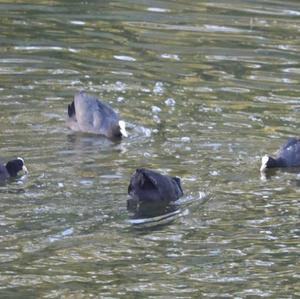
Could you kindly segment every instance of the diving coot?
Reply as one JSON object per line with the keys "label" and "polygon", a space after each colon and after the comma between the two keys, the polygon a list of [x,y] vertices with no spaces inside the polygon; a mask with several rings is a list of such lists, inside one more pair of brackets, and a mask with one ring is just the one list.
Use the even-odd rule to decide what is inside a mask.
{"label": "diving coot", "polygon": [[68,115],[67,126],[71,129],[75,131],[79,131],[89,133],[100,134],[112,139],[118,139],[122,137],[122,136],[127,137],[127,133],[125,129],[125,122],[119,119],[118,114],[107,104],[100,101],[97,97],[89,95],[82,91],[75,95],[73,102],[68,106]]}
{"label": "diving coot", "polygon": [[183,193],[179,177],[172,177],[165,175],[163,175],[155,171],[143,168],[138,168],[132,176],[130,182],[128,189],[128,194],[139,201],[156,202],[161,202],[168,203],[176,200],[181,197]]}

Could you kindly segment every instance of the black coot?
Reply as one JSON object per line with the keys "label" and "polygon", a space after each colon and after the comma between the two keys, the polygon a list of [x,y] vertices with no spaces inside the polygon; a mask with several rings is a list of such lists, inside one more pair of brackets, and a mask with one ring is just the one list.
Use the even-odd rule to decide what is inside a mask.
{"label": "black coot", "polygon": [[23,159],[18,157],[17,159],[12,160],[8,161],[5,165],[0,164],[0,181],[3,181],[11,177],[13,177],[17,176],[18,172],[22,170],[26,173],[28,173],[28,171],[26,167]]}
{"label": "black coot", "polygon": [[119,119],[118,114],[107,104],[102,102],[96,97],[89,95],[82,91],[76,94],[75,94],[73,102],[68,106],[68,113],[67,126],[71,129],[75,131],[79,131],[89,133],[100,134],[112,139],[117,139],[123,137],[121,136],[127,137],[127,133],[125,127],[125,122]]}
{"label": "black coot", "polygon": [[143,217],[152,217],[163,214],[169,211],[173,210],[173,208],[170,209],[170,204],[180,198],[183,194],[183,192],[179,177],[172,177],[158,173],[158,172],[143,168],[138,168],[132,176],[130,182],[128,189],[128,193],[131,198],[127,202],[127,206],[128,210],[136,212]]}
{"label": "black coot", "polygon": [[282,167],[299,167],[300,165],[300,139],[292,138],[290,138],[280,149],[277,154],[275,158],[271,157],[272,156],[265,155],[262,159],[262,164],[260,170],[262,172],[269,168]]}

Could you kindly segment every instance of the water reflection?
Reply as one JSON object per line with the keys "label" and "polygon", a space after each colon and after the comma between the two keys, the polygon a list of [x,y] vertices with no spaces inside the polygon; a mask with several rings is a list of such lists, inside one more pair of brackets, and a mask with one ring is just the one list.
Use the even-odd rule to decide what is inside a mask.
{"label": "water reflection", "polygon": [[70,132],[67,136],[67,140],[70,145],[69,148],[73,150],[74,152],[78,152],[85,151],[89,149],[94,151],[97,147],[100,150],[110,149],[113,147],[117,147],[121,144],[122,140],[111,140],[103,136],[101,136],[93,134],[89,134],[78,132],[74,133]]}
{"label": "water reflection", "polygon": [[211,198],[206,192],[201,191],[197,194],[192,194],[183,197],[174,202],[167,203],[165,202],[154,202],[140,201],[135,198],[131,197],[127,198],[127,210],[131,213],[130,218],[127,222],[134,227],[140,229],[147,228],[156,227],[169,224],[178,219],[182,217],[188,217],[191,209],[196,210]]}
{"label": "water reflection", "polygon": [[167,214],[179,210],[179,205],[175,202],[171,202],[171,203],[152,201],[154,202],[142,201],[138,200],[135,198],[129,198],[127,201],[127,209],[134,214],[133,218],[150,218]]}
{"label": "water reflection", "polygon": [[[179,207],[178,208],[173,210],[174,211],[166,211],[166,209],[164,214],[158,214],[155,216],[156,214],[153,214],[148,217],[146,217],[150,214],[144,215],[145,214],[140,215],[140,214],[137,215],[135,209],[135,214],[134,218],[127,221],[132,227],[140,229],[151,228],[157,228],[164,225],[167,225],[180,218],[180,217],[188,215],[189,211],[187,210],[182,211]],[[139,218],[143,216],[146,218]]]}
{"label": "water reflection", "polygon": [[282,175],[287,174],[292,174],[294,178],[293,181],[297,182],[300,178],[300,167],[286,167],[282,168],[274,168],[266,169],[265,171],[261,172],[261,180],[264,181],[271,180],[272,178],[284,176]]}

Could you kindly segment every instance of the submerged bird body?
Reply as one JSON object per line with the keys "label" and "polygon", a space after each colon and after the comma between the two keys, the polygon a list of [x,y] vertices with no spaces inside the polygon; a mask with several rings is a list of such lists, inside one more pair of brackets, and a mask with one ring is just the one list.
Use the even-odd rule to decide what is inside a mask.
{"label": "submerged bird body", "polygon": [[136,216],[141,217],[153,217],[167,213],[174,210],[175,206],[171,206],[170,203],[174,202],[181,197],[183,193],[179,178],[167,176],[151,170],[140,168],[132,175],[128,189],[128,194],[132,197],[127,200],[127,209],[135,213]]}
{"label": "submerged bird body", "polygon": [[282,167],[299,167],[300,165],[300,139],[292,138],[290,138],[280,149],[276,157],[274,158],[270,156],[266,155],[262,158],[262,164],[260,170],[263,171],[269,168]]}
{"label": "submerged bird body", "polygon": [[96,97],[87,94],[83,92],[80,92],[75,95],[73,102],[68,106],[68,115],[67,126],[74,131],[78,131],[103,135],[109,138],[120,138],[123,136],[128,137],[125,128],[125,123],[119,120],[119,116],[109,105],[102,102]]}
{"label": "submerged bird body", "polygon": [[11,177],[13,177],[17,176],[18,172],[22,170],[26,173],[28,173],[28,171],[22,158],[16,158],[18,159],[8,161],[5,165],[0,164],[0,180],[3,181]]}
{"label": "submerged bird body", "polygon": [[183,193],[179,178],[167,176],[151,170],[141,168],[136,170],[136,171],[131,178],[130,183],[128,189],[128,194],[140,201],[149,202],[159,202],[168,203],[176,200],[183,195]]}

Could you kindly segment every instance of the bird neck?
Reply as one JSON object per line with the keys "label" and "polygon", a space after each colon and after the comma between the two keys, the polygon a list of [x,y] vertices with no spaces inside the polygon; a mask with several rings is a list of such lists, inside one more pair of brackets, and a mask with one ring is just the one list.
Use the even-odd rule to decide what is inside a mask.
{"label": "bird neck", "polygon": [[267,167],[269,168],[278,167],[282,167],[286,166],[286,161],[280,157],[276,159],[271,157],[269,157],[268,163]]}

